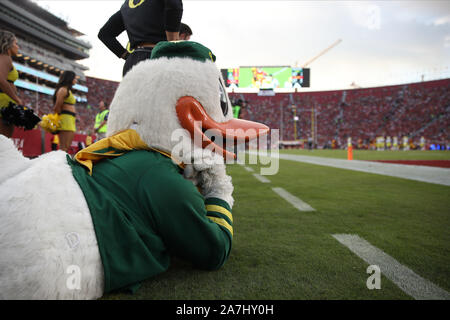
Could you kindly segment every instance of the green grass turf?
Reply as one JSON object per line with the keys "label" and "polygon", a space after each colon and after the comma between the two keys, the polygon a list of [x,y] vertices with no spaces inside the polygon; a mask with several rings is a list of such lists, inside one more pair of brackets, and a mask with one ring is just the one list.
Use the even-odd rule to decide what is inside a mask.
{"label": "green grass turf", "polygon": [[[356,160],[450,160],[450,151],[422,151],[418,150],[400,151],[382,151],[360,150],[353,150],[353,159]],[[347,150],[342,150],[338,149],[334,150],[329,149],[323,150],[288,149],[280,150],[280,153],[306,155],[320,157],[327,157],[332,158],[347,159]]]}
{"label": "green grass turf", "polygon": [[[330,236],[337,233],[357,234],[422,276],[450,292],[450,188],[443,186],[372,174],[281,160],[279,174],[266,177],[271,180],[271,184],[262,184],[240,165],[228,165],[228,171],[232,177],[235,188],[234,225],[233,248],[229,259],[222,269],[212,272],[193,269],[189,263],[174,258],[168,271],[144,282],[140,290],[134,295],[119,293],[105,295],[104,299],[412,299],[382,275],[381,290],[368,290],[366,286],[368,264]],[[311,205],[317,211],[311,212],[300,212],[272,191],[271,187],[281,187]],[[259,166],[251,165],[257,173]]]}

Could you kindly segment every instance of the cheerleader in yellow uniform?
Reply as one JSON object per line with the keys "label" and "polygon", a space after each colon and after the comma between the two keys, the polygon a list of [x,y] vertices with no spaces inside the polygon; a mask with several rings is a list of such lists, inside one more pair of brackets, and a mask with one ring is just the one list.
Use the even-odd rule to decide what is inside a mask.
{"label": "cheerleader in yellow uniform", "polygon": [[[19,77],[18,73],[13,64],[12,56],[16,56],[20,50],[14,34],[8,31],[0,30],[0,109],[8,107],[9,103],[11,102],[15,104],[22,105],[22,100],[18,97],[16,88],[14,83]],[[14,129],[14,125],[0,121],[0,133],[8,137],[12,136]]]}
{"label": "cheerleader in yellow uniform", "polygon": [[53,98],[54,104],[54,112],[60,115],[60,127],[58,131],[60,143],[60,149],[67,152],[70,147],[76,131],[76,110],[75,108],[76,100],[71,90],[72,86],[76,84],[77,80],[74,72],[70,71],[64,71],[60,78],[55,90]]}

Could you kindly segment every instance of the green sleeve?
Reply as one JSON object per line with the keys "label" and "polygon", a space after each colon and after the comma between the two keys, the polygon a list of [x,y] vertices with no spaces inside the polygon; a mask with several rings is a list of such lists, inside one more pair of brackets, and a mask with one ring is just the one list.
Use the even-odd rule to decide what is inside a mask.
{"label": "green sleeve", "polygon": [[[232,242],[232,216],[230,207],[225,201],[215,198],[210,198],[205,201],[203,197],[192,183],[184,178],[181,174],[167,174],[162,170],[146,175],[142,180],[148,187],[139,188],[144,192],[151,210],[154,214],[156,228],[166,247],[170,253],[192,263],[201,269],[214,270],[220,268],[226,261],[230,253]],[[160,182],[158,184],[146,184],[149,180]]]}

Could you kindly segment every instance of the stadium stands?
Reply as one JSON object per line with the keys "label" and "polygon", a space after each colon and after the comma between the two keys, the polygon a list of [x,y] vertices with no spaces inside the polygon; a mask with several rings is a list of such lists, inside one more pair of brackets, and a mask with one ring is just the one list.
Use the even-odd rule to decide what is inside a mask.
{"label": "stadium stands", "polygon": [[[447,144],[450,140],[450,79],[404,85],[346,90],[315,92],[280,93],[273,96],[259,96],[255,93],[230,93],[230,98],[248,100],[248,106],[241,109],[241,118],[264,123],[273,129],[280,129],[280,140],[295,140],[292,105],[296,106],[299,119],[297,126],[297,138],[307,140],[311,135],[311,108],[315,106],[317,135],[316,140],[318,148],[331,147],[331,141],[335,138],[339,147],[346,147],[347,137],[351,137],[353,143],[357,148],[357,140],[361,139],[367,148],[379,135],[388,136],[398,136],[400,141],[402,136],[407,135],[418,145],[421,136],[425,137],[428,144]],[[99,102],[103,100],[109,105],[118,86],[118,82],[94,78],[86,76],[86,84],[89,90],[87,94],[87,103],[77,103],[77,127],[79,133],[88,134],[92,129]],[[53,105],[51,96],[27,90],[19,90],[21,98],[41,115],[51,112]]]}
{"label": "stadium stands", "polygon": [[78,102],[84,104],[87,100],[87,93],[88,89],[85,84],[86,80],[84,73],[88,68],[76,61],[88,58],[91,45],[79,38],[83,33],[69,27],[67,22],[47,11],[31,0],[5,0],[0,7],[0,29],[11,30],[15,35],[19,44],[19,54],[13,57],[15,67],[19,73],[19,79],[14,83],[23,96],[26,104],[32,107],[40,114],[48,113],[52,105],[51,98],[60,75],[65,70],[70,70],[75,72],[78,78],[78,84],[73,87],[73,92]]}
{"label": "stadium stands", "polygon": [[280,93],[271,97],[259,96],[255,93],[230,93],[231,99],[242,99],[248,101],[248,106],[241,111],[241,118],[265,123],[273,129],[280,129],[280,140],[295,140],[293,106],[296,106],[296,115],[300,117],[297,126],[298,139],[306,139],[312,135],[312,107],[314,107],[314,118],[316,130],[316,142],[319,147],[326,147],[331,145],[331,140],[335,139],[340,147],[345,147],[347,137],[351,137],[354,144],[361,138],[367,147],[378,136],[409,136],[418,146],[420,137],[424,136],[428,143],[447,144],[450,140],[450,79],[444,79],[403,85],[358,89],[316,92]]}
{"label": "stadium stands", "polygon": [[87,77],[86,83],[89,90],[88,93],[88,103],[92,106],[97,107],[100,101],[103,100],[109,106],[111,102],[119,83],[118,82],[90,77]]}

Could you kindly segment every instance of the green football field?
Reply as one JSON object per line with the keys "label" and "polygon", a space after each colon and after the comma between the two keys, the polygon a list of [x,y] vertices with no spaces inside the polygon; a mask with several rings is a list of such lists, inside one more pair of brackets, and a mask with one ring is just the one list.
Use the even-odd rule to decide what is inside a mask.
{"label": "green football field", "polygon": [[[339,234],[357,235],[427,281],[450,293],[450,187],[398,178],[284,160],[280,160],[279,172],[275,175],[265,177],[271,182],[263,183],[254,177],[253,173],[259,173],[259,165],[228,165],[228,171],[233,179],[235,204],[233,208],[234,228],[233,248],[229,259],[222,269],[212,272],[194,269],[190,264],[174,258],[168,271],[144,282],[136,294],[119,293],[104,295],[105,299],[288,299],[413,299],[381,271],[380,289],[369,290],[366,283],[371,274],[367,273],[368,263],[336,240],[332,235]],[[354,159],[436,159],[441,160],[450,159],[450,152],[390,152],[362,151],[354,153]],[[316,211],[300,211],[272,190],[276,187],[283,189],[310,205]],[[284,152],[327,157],[346,158],[346,152],[338,150],[308,151],[289,150]]]}

